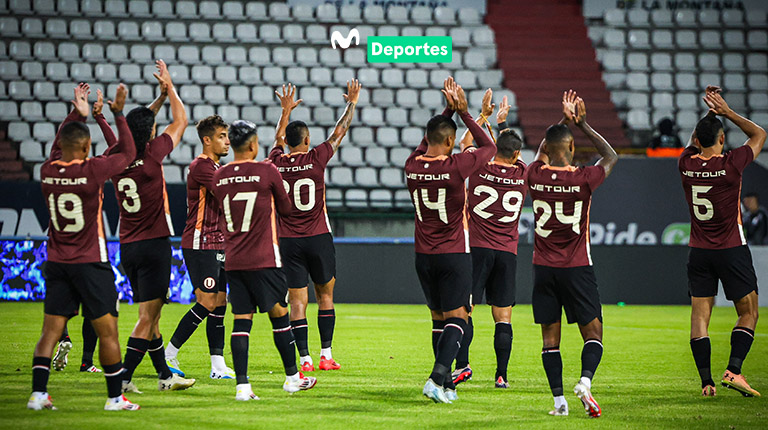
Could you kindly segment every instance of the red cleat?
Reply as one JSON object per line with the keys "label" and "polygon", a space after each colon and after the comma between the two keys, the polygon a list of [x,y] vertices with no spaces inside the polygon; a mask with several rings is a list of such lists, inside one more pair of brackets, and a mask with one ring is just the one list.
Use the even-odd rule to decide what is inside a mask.
{"label": "red cleat", "polygon": [[340,364],[336,362],[333,358],[327,359],[323,356],[322,355],[320,361],[319,366],[320,370],[337,370],[341,368]]}
{"label": "red cleat", "polygon": [[315,371],[315,369],[313,363],[309,362],[305,362],[305,363],[301,365],[301,372],[311,372]]}

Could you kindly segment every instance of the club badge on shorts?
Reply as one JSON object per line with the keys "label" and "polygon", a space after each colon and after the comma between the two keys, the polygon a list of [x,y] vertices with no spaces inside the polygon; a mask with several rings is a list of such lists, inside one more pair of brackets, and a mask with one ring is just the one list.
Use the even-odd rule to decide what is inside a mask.
{"label": "club badge on shorts", "polygon": [[212,277],[208,277],[204,279],[203,284],[204,287],[209,290],[213,289],[216,285],[216,280]]}

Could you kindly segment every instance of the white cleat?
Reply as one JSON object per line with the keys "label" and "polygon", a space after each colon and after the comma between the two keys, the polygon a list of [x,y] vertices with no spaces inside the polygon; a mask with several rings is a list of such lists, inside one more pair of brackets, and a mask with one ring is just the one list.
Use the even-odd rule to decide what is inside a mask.
{"label": "white cleat", "polygon": [[52,403],[50,395],[46,392],[33,392],[30,397],[27,404],[27,409],[37,410],[41,410],[45,409],[52,410],[58,410]]}
{"label": "white cleat", "polygon": [[143,394],[132,381],[128,381],[124,380],[122,382],[122,393],[130,393]]}
{"label": "white cleat", "polygon": [[235,379],[235,373],[230,367],[226,367],[223,369],[212,369],[210,375],[210,379]]}
{"label": "white cleat", "polygon": [[175,357],[166,357],[166,363],[172,373],[177,374],[182,377],[185,377],[185,373],[180,369],[180,366],[177,357],[173,356]]}
{"label": "white cleat", "polygon": [[140,409],[139,405],[132,403],[122,394],[118,399],[118,401],[113,401],[112,399],[108,399],[105,405],[104,410],[109,411],[119,411],[123,410],[130,411],[135,411]]}
{"label": "white cleat", "polygon": [[446,395],[446,393],[443,387],[436,385],[430,378],[425,384],[423,390],[423,395],[432,400],[436,403],[453,403]]}
{"label": "white cleat", "polygon": [[574,388],[574,392],[577,396],[582,402],[584,406],[586,412],[589,416],[593,418],[597,418],[601,416],[601,408],[593,397],[590,388],[580,381],[576,384]]}
{"label": "white cleat", "polygon": [[300,371],[298,374],[298,378],[294,379],[287,376],[283,386],[283,390],[289,393],[294,393],[300,391],[308,390],[314,387],[317,383],[317,379],[313,377],[307,377],[303,375]]}
{"label": "white cleat", "polygon": [[241,401],[260,400],[260,398],[253,393],[250,383],[244,384],[237,384],[236,399],[237,401]]}
{"label": "white cleat", "polygon": [[457,393],[455,389],[445,389],[444,391],[447,399],[452,402],[458,400],[458,397]]}
{"label": "white cleat", "polygon": [[59,343],[55,356],[53,360],[53,366],[54,370],[59,371],[63,370],[67,366],[68,360],[68,354],[74,345],[68,341],[63,341]]}
{"label": "white cleat", "polygon": [[184,390],[191,387],[195,384],[196,380],[194,379],[188,379],[172,373],[172,377],[165,379],[158,379],[158,391],[171,391]]}
{"label": "white cleat", "polygon": [[556,408],[548,412],[549,415],[556,416],[568,416],[569,414],[568,406],[569,405],[566,404],[562,405],[558,408]]}

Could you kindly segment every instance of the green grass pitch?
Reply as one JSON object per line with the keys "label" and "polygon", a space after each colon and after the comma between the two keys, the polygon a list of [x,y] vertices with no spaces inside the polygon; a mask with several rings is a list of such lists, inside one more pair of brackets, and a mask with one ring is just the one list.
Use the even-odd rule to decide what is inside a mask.
{"label": "green grass pitch", "polygon": [[[478,307],[475,314],[475,336],[470,356],[475,378],[459,386],[459,400],[452,405],[434,404],[420,394],[432,362],[429,313],[425,306],[397,305],[339,305],[333,355],[342,365],[341,371],[313,372],[320,382],[313,390],[290,395],[281,390],[282,370],[266,315],[257,315],[251,335],[249,369],[252,386],[261,401],[234,402],[235,382],[209,379],[210,364],[204,326],[198,330],[180,352],[179,359],[188,376],[197,378],[197,385],[185,392],[157,392],[154,372],[147,356],[137,370],[134,380],[144,394],[128,396],[143,408],[137,412],[103,412],[106,391],[102,375],[78,373],[81,349],[80,316],[69,322],[74,345],[66,370],[50,374],[49,390],[59,411],[31,411],[24,409],[31,387],[31,355],[41,329],[43,306],[38,303],[0,303],[0,428],[22,430],[37,428],[108,428],[112,429],[235,428],[307,429],[422,428],[459,429],[514,428],[699,428],[768,428],[768,398],[747,398],[719,386],[717,398],[701,398],[697,373],[688,346],[689,308],[682,306],[604,306],[605,352],[593,385],[593,393],[604,411],[601,419],[588,419],[578,399],[569,391],[579,377],[581,341],[576,326],[566,326],[561,346],[564,364],[564,385],[571,412],[569,417],[548,417],[552,402],[540,358],[540,331],[533,321],[530,306],[517,306],[513,311],[514,344],[509,373],[511,389],[494,389],[493,323],[487,306]],[[711,325],[713,375],[717,381],[727,363],[730,330],[736,319],[733,308],[716,308]],[[768,336],[759,330],[743,370],[751,385],[768,396]],[[171,304],[164,309],[160,327],[167,341],[187,305]],[[123,347],[137,316],[137,306],[122,305],[119,332]],[[319,353],[319,341],[315,321],[316,307],[309,307],[311,352]],[[224,356],[231,367],[228,337]],[[231,331],[231,314],[226,315],[227,333]]]}

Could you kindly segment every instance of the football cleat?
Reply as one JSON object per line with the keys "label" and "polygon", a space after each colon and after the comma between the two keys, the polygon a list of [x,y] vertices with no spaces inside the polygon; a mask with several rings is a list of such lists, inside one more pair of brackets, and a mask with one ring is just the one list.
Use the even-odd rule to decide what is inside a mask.
{"label": "football cleat", "polygon": [[236,399],[237,401],[241,401],[260,400],[258,396],[253,393],[250,383],[244,384],[237,384]]}
{"label": "football cleat", "polygon": [[568,416],[569,414],[568,406],[567,404],[563,404],[558,408],[552,410],[548,412],[549,415],[556,416]]}
{"label": "football cleat", "polygon": [[305,377],[300,371],[298,380],[292,380],[287,377],[283,386],[283,390],[290,393],[294,393],[299,391],[308,390],[314,387],[317,382],[316,378],[312,377]]}
{"label": "football cleat", "polygon": [[58,410],[52,403],[51,396],[47,393],[33,392],[30,397],[27,404],[27,409],[37,410],[41,410],[45,409],[52,410]]}
{"label": "football cleat", "polygon": [[505,389],[510,387],[508,381],[505,381],[503,377],[501,376],[499,376],[496,381],[495,384],[495,388],[503,388]]}
{"label": "football cleat", "polygon": [[74,345],[69,341],[63,341],[59,343],[55,356],[53,360],[53,366],[54,370],[59,371],[63,370],[67,366],[68,360],[68,354]]}
{"label": "football cleat", "polygon": [[453,403],[448,398],[444,389],[433,382],[430,377],[425,384],[423,390],[423,395],[430,399],[436,403]]}
{"label": "football cleat", "polygon": [[574,392],[577,396],[582,402],[584,406],[586,412],[589,416],[593,418],[597,418],[601,416],[601,410],[598,404],[593,397],[589,388],[581,382],[578,382],[574,388]]}
{"label": "football cleat", "polygon": [[327,359],[323,356],[321,356],[319,367],[320,370],[337,370],[341,368],[340,364],[336,362],[333,358]]}
{"label": "football cleat", "polygon": [[178,361],[176,357],[166,357],[166,363],[172,373],[176,374],[182,377],[186,377],[184,372],[180,370],[180,366]]}
{"label": "football cleat", "polygon": [[473,372],[469,365],[466,367],[454,370],[451,375],[452,380],[455,385],[468,381],[472,379]]}
{"label": "football cleat", "polygon": [[125,393],[131,392],[129,393],[143,394],[132,381],[128,381],[124,380],[122,382],[122,392]]}
{"label": "football cleat", "polygon": [[455,389],[444,389],[445,395],[448,400],[452,402],[458,400],[458,396],[457,393]]}
{"label": "football cleat", "polygon": [[191,387],[195,384],[196,380],[194,379],[187,379],[180,376],[172,373],[172,377],[165,379],[158,379],[158,391],[169,391],[184,390]]}
{"label": "football cleat", "polygon": [[115,402],[110,399],[108,399],[105,405],[104,410],[109,411],[118,411],[122,410],[131,411],[135,411],[140,409],[139,405],[132,403],[123,395],[119,396],[119,401]]}
{"label": "football cleat", "polygon": [[315,371],[315,369],[312,362],[307,361],[301,365],[301,372],[310,372]]}
{"label": "football cleat", "polygon": [[233,370],[228,367],[223,368],[225,369],[212,369],[210,375],[210,379],[235,379],[235,374]]}
{"label": "football cleat", "polygon": [[80,372],[97,373],[102,373],[102,370],[98,368],[94,365],[93,364],[89,365],[85,364],[82,364],[80,368]]}
{"label": "football cleat", "polygon": [[752,388],[747,382],[743,375],[739,374],[739,375],[734,374],[726,369],[722,379],[721,384],[725,387],[736,390],[746,397],[759,397],[762,395]]}
{"label": "football cleat", "polygon": [[716,395],[716,387],[712,385],[708,385],[702,388],[702,396],[707,397],[715,397]]}

